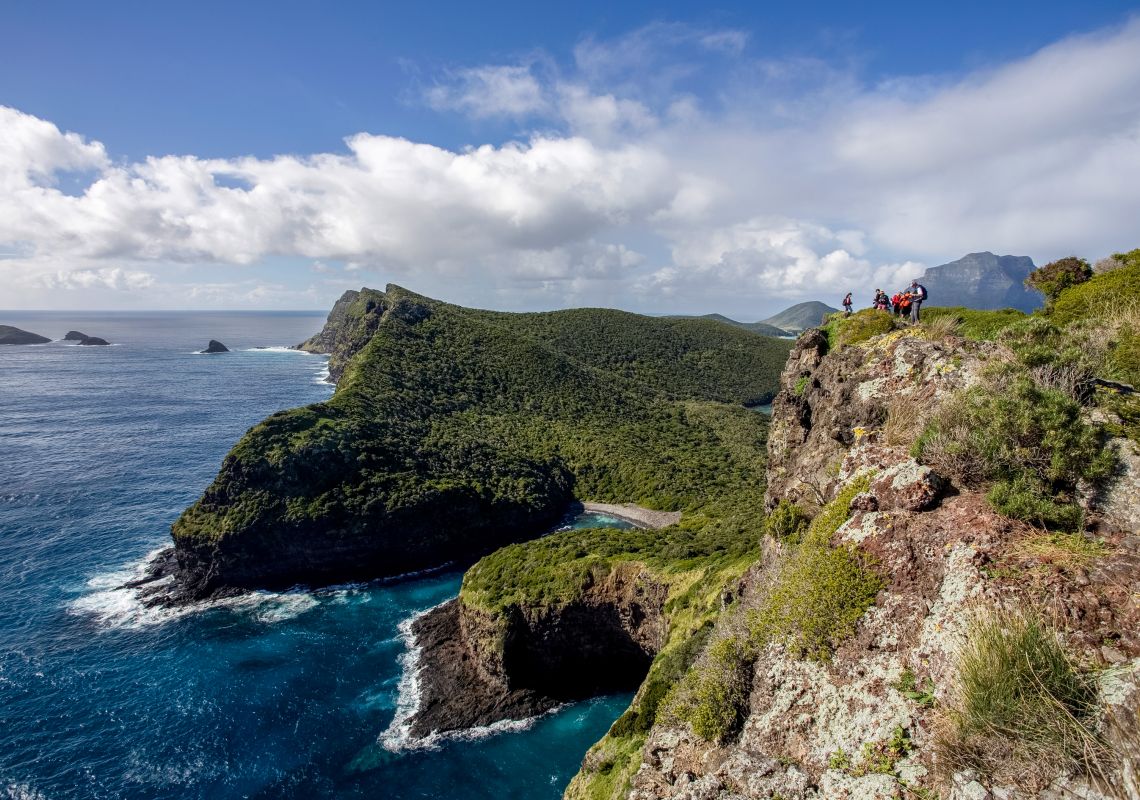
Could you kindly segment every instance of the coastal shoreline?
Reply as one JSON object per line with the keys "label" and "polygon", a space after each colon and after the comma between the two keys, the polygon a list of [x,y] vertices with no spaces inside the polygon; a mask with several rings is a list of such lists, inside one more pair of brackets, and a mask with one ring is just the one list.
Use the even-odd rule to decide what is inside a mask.
{"label": "coastal shoreline", "polygon": [[661,529],[679,522],[682,515],[681,511],[670,512],[653,510],[630,503],[620,504],[609,504],[583,501],[579,504],[585,512],[604,514],[621,520],[643,529]]}

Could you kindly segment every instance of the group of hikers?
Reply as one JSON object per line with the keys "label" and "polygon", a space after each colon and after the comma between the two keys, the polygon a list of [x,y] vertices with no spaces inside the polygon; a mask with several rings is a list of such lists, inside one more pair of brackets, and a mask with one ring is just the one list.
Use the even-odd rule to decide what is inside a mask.
{"label": "group of hikers", "polygon": [[[928,294],[926,288],[914,280],[908,288],[889,297],[882,289],[876,289],[872,307],[892,313],[897,317],[903,318],[908,317],[912,323],[920,322],[920,310],[922,303],[926,301]],[[849,316],[852,312],[852,293],[848,292],[842,302],[845,314]]]}

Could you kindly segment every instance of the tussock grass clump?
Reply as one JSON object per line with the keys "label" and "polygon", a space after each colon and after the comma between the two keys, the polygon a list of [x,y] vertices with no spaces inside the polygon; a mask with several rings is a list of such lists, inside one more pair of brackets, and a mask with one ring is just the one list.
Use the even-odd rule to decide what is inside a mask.
{"label": "tussock grass clump", "polygon": [[1017,541],[1013,549],[1016,554],[1055,566],[1059,569],[1071,572],[1091,566],[1093,562],[1105,555],[1109,549],[1102,540],[1090,538],[1079,532],[1066,533],[1058,532],[1032,534]]}
{"label": "tussock grass clump", "polygon": [[1031,790],[1043,788],[1062,771],[1076,769],[1092,775],[1102,775],[1111,753],[1097,732],[1098,691],[1095,673],[1082,667],[1066,651],[1054,632],[1033,614],[998,611],[980,613],[969,628],[967,642],[959,654],[954,682],[940,717],[936,742],[937,761],[945,779],[958,770],[973,769],[989,781]]}
{"label": "tussock grass clump", "polygon": [[886,444],[893,446],[912,445],[916,437],[915,432],[920,425],[921,407],[911,398],[897,398],[889,403],[887,409],[887,417],[882,430]]}
{"label": "tussock grass clump", "polygon": [[970,309],[962,307],[924,307],[922,311],[923,325],[932,329],[943,318],[950,317],[957,323],[954,333],[976,341],[995,341],[1000,333],[1010,325],[1026,318],[1024,313],[1014,309],[986,310]]}
{"label": "tussock grass clump", "polygon": [[931,337],[939,339],[950,336],[955,336],[959,334],[961,326],[961,320],[953,315],[939,315],[924,322],[924,326]]}

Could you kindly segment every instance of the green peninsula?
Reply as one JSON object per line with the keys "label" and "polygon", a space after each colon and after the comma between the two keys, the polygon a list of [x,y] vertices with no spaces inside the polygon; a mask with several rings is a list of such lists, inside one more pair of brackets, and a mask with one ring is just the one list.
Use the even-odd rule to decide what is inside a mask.
{"label": "green peninsula", "polygon": [[328,353],[337,390],[328,402],[274,414],[250,430],[227,455],[213,484],[173,525],[178,584],[189,598],[242,589],[377,578],[453,562],[466,563],[507,543],[530,538],[553,525],[574,498],[637,503],[651,508],[700,514],[725,504],[760,506],[764,488],[765,418],[744,407],[772,399],[791,344],[705,320],[659,319],[599,308],[517,315],[467,309],[392,287],[348,293],[336,304],[323,331],[301,347]]}

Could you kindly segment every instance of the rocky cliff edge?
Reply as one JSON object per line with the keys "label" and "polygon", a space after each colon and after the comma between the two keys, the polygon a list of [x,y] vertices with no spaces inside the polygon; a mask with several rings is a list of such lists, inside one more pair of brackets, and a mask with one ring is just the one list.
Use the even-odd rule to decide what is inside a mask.
{"label": "rocky cliff edge", "polygon": [[[1140,550],[1133,499],[1140,482],[1134,442],[1121,438],[1109,443],[1120,455],[1116,475],[1104,491],[1083,496],[1091,526],[1075,540],[996,513],[978,488],[961,485],[910,457],[910,448],[930,418],[958,391],[977,384],[989,366],[1013,360],[1012,352],[994,342],[974,342],[919,327],[888,332],[836,349],[834,331],[811,330],[800,337],[783,374],[769,438],[768,510],[777,514],[795,504],[815,517],[809,530],[823,533],[832,552],[844,552],[875,577],[873,600],[844,637],[825,641],[826,653],[806,654],[800,639],[767,636],[749,648],[739,644],[764,626],[798,557],[795,544],[769,537],[763,558],[745,575],[743,597],[726,610],[691,672],[689,706],[670,697],[674,710],[659,713],[624,780],[613,780],[628,741],[612,733],[592,749],[566,795],[572,797],[627,796],[636,800],[703,800],[839,798],[1137,798],[1138,794],[1140,679]],[[945,730],[962,719],[963,653],[973,646],[981,614],[1003,613],[1010,629],[1026,608],[1042,614],[1093,684],[1086,769],[1058,757],[1025,769],[1026,752],[1016,738],[978,735],[977,743],[1007,742],[1009,753],[949,752]],[[821,599],[823,606],[845,602],[839,593]],[[1046,717],[1070,713],[1055,707]]]}

